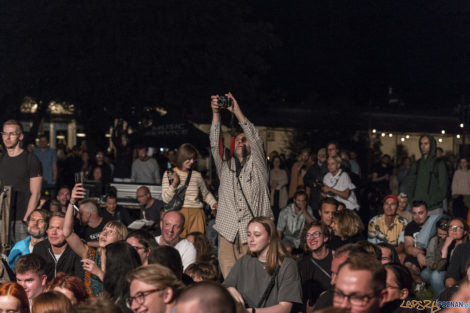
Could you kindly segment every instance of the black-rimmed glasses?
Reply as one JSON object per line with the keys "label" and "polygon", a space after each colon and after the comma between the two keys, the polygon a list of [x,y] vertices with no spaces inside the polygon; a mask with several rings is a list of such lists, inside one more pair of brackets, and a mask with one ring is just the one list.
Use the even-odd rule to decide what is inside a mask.
{"label": "black-rimmed glasses", "polygon": [[134,300],[140,305],[141,305],[145,302],[145,298],[149,295],[153,293],[162,291],[165,288],[160,288],[158,289],[154,289],[137,293],[134,297],[128,297],[125,302],[126,302],[126,305],[130,310],[134,301]]}

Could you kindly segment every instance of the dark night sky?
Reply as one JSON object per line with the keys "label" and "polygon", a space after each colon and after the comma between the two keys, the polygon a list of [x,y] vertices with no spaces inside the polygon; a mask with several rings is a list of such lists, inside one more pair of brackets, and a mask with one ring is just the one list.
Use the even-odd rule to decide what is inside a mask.
{"label": "dark night sky", "polygon": [[301,105],[352,105],[365,106],[370,102],[384,101],[388,85],[393,86],[409,108],[429,108],[456,105],[469,88],[470,61],[469,57],[470,3],[466,1],[384,1],[348,0],[328,1],[294,0],[290,1],[266,0],[233,2],[228,0],[184,1],[77,1],[66,4],[55,1],[5,1],[0,4],[0,67],[0,100],[4,104],[0,114],[27,94],[42,100],[68,100],[80,106],[84,115],[98,111],[112,115],[137,114],[147,105],[156,104],[171,107],[200,109],[206,103],[209,94],[223,90],[231,90],[252,103],[269,101],[271,105],[282,105],[283,101]]}

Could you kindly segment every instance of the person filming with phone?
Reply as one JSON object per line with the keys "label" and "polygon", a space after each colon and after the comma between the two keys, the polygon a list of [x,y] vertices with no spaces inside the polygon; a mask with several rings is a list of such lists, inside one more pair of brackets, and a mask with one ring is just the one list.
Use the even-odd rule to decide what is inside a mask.
{"label": "person filming with phone", "polygon": [[[218,252],[220,265],[223,276],[227,276],[235,262],[247,252],[247,227],[250,220],[255,217],[261,216],[273,218],[270,202],[268,186],[268,175],[265,151],[262,140],[257,129],[244,115],[237,101],[230,92],[223,96],[215,95],[211,96],[212,122],[210,134],[211,151],[220,181],[218,207],[214,229],[219,233],[219,248]],[[231,135],[234,142],[233,157],[223,159],[223,148],[221,144],[221,112],[225,109],[230,111],[237,120],[241,129],[236,132],[234,127]]]}

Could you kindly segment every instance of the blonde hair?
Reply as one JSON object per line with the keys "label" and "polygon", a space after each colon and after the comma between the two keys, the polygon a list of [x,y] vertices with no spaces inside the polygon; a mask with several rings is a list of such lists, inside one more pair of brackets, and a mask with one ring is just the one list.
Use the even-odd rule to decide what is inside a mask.
{"label": "blonde hair", "polygon": [[111,228],[115,230],[117,235],[117,240],[126,240],[128,233],[127,227],[123,224],[121,222],[115,221],[109,221],[104,225],[103,229],[107,228],[107,227]]}
{"label": "blonde hair", "polygon": [[134,270],[127,275],[127,279],[131,284],[133,280],[138,280],[150,285],[154,286],[157,288],[171,288],[173,291],[173,300],[175,300],[184,288],[184,284],[180,281],[170,269],[164,266],[157,264],[150,264],[148,265],[139,267]]}

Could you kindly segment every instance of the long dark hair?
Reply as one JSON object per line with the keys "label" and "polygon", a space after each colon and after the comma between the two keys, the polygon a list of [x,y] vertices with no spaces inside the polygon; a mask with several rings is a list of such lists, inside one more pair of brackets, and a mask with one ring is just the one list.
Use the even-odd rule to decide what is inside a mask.
{"label": "long dark hair", "polygon": [[113,301],[117,302],[122,305],[129,294],[130,283],[126,280],[126,276],[128,273],[141,265],[141,261],[139,256],[135,249],[125,241],[117,241],[106,246],[106,264],[103,285],[104,289]]}

